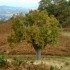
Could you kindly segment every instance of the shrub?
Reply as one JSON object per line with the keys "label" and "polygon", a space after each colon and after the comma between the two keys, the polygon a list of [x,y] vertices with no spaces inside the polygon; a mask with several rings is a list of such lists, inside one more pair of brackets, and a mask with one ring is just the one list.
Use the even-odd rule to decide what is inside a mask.
{"label": "shrub", "polygon": [[50,70],[54,70],[54,67],[52,66],[51,65]]}
{"label": "shrub", "polygon": [[45,46],[46,48],[47,44],[51,44],[53,47],[56,43],[57,44],[59,36],[60,36],[60,30],[58,26],[59,26],[59,22],[57,20],[54,16],[49,16],[47,12],[45,11],[33,10],[35,11],[31,11],[27,14],[25,16],[23,20],[18,17],[17,19],[17,16],[14,23],[13,21],[14,25],[13,23],[12,28],[13,31],[11,35],[11,38],[10,36],[8,42],[11,43],[18,44],[20,42],[25,40],[29,43],[31,43],[31,45],[34,49],[36,53],[36,58],[37,60],[41,59],[41,51]]}
{"label": "shrub", "polygon": [[16,66],[20,66],[20,65],[24,64],[24,61],[19,58],[15,57],[13,59]]}
{"label": "shrub", "polygon": [[6,60],[4,56],[0,56],[0,67],[6,67],[4,66],[8,65],[7,58]]}

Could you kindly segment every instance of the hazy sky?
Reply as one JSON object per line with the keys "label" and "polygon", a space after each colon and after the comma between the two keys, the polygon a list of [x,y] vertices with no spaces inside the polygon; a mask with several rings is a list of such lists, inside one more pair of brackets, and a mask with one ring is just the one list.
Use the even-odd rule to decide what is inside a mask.
{"label": "hazy sky", "polygon": [[0,6],[4,5],[5,6],[11,6],[18,7],[31,8],[37,8],[39,4],[40,0],[0,0]]}

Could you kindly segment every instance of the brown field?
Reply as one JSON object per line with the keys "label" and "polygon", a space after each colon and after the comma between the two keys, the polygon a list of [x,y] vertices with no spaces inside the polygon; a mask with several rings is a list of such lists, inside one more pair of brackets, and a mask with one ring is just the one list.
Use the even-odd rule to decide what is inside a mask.
{"label": "brown field", "polygon": [[[31,45],[25,42],[25,40],[22,44],[21,42],[17,47],[10,47],[7,41],[7,37],[10,35],[11,31],[11,27],[12,23],[11,24],[9,20],[8,24],[7,22],[4,24],[0,24],[0,54],[2,54],[6,53],[15,55],[18,54],[16,55],[23,54],[33,54],[31,55],[35,54],[35,53],[34,49],[30,46]],[[57,47],[50,47],[49,45],[45,48],[42,50],[42,54],[46,55],[50,55],[63,56],[70,56],[70,36],[67,36],[63,34],[64,35],[60,37],[59,44],[58,43]]]}

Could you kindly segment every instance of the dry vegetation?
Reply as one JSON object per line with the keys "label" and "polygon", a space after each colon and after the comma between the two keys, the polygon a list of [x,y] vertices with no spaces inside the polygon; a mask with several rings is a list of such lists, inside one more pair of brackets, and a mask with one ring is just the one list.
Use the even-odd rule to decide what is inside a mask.
{"label": "dry vegetation", "polygon": [[[14,54],[35,54],[34,49],[29,45],[31,44],[28,44],[25,42],[19,44],[18,47],[10,47],[7,41],[7,37],[10,35],[11,31],[11,27],[12,23],[10,21],[8,22],[4,23],[6,24],[0,24],[0,54],[7,53],[16,55]],[[65,56],[70,56],[70,37],[63,34],[62,38],[61,36],[59,42],[58,47],[53,47],[47,46],[47,47],[43,49],[42,54],[47,55],[55,55],[59,56],[58,55],[63,56],[67,55]],[[23,46],[23,44],[24,44],[24,45]]]}
{"label": "dry vegetation", "polygon": [[[25,56],[27,59],[24,58],[25,57],[20,55],[18,56],[16,55],[16,56],[12,56],[10,55],[10,56],[0,56],[0,70],[69,70],[70,69],[70,57],[56,57],[54,56],[54,57],[50,57],[49,55],[47,58],[44,59],[39,61],[32,59],[33,58],[33,56],[30,56],[30,55],[28,56],[29,58],[28,58]],[[31,58],[30,58],[31,57]],[[29,60],[28,59],[29,59]]]}

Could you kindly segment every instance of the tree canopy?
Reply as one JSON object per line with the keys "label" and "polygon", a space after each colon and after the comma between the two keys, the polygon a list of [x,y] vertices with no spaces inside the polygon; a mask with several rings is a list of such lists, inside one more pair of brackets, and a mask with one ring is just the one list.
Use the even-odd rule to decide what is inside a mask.
{"label": "tree canopy", "polygon": [[53,45],[57,43],[59,35],[59,32],[60,30],[58,26],[59,26],[58,22],[59,23],[55,17],[53,16],[48,16],[48,13],[45,11],[33,10],[35,11],[31,11],[23,17],[23,20],[19,18],[16,17],[15,21],[12,27],[13,31],[12,35],[11,35],[8,40],[10,43],[14,43],[12,42],[17,43],[21,41],[21,40],[25,40],[29,43],[31,43],[31,44],[37,53],[37,58],[41,58],[38,56],[41,54],[38,55],[40,49],[44,48],[44,46],[45,48],[47,44],[52,44]]}
{"label": "tree canopy", "polygon": [[69,1],[65,0],[41,0],[40,3],[39,8],[37,9],[41,10],[45,10],[50,14],[48,15],[53,15],[57,18],[60,23],[70,23],[70,0]]}

